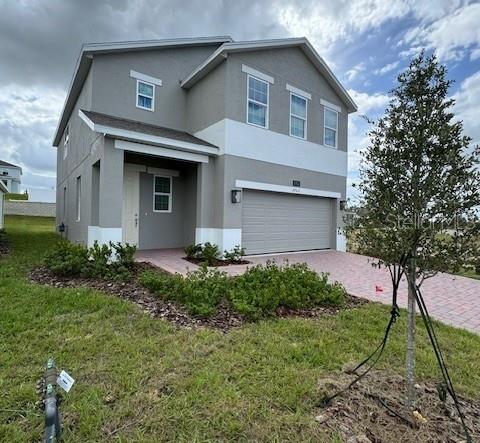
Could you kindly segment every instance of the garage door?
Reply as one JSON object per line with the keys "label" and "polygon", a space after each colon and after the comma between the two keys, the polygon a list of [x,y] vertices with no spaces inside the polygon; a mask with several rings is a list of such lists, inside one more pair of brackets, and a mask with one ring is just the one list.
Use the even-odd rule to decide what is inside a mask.
{"label": "garage door", "polygon": [[243,194],[242,225],[242,244],[248,254],[305,250],[330,248],[331,244],[332,208],[331,199],[261,191],[244,190]]}

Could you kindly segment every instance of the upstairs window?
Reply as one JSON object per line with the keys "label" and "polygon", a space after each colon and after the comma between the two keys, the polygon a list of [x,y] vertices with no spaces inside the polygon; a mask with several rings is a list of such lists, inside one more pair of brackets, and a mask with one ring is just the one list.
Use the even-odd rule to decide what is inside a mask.
{"label": "upstairs window", "polygon": [[172,178],[163,176],[154,176],[154,184],[153,207],[153,212],[171,212],[172,202]]}
{"label": "upstairs window", "polygon": [[291,93],[290,96],[290,135],[299,138],[306,139],[307,112],[307,101],[306,99],[295,94]]}
{"label": "upstairs window", "polygon": [[259,79],[249,75],[248,78],[248,89],[247,122],[254,125],[266,128],[268,127],[268,104],[269,86],[268,82]]}
{"label": "upstairs window", "polygon": [[328,108],[324,108],[324,144],[330,147],[337,148],[338,138],[338,112]]}
{"label": "upstairs window", "polygon": [[155,85],[143,81],[137,80],[137,92],[136,107],[147,110],[152,111],[154,110],[154,101]]}
{"label": "upstairs window", "polygon": [[64,137],[64,146],[63,155],[63,159],[67,159],[66,158],[68,154],[69,138],[69,125],[67,125],[65,130]]}

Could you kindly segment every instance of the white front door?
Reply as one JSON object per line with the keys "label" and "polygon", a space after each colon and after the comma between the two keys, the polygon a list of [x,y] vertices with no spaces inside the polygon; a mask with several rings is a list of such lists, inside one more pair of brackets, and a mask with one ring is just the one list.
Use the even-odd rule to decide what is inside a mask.
{"label": "white front door", "polygon": [[125,166],[124,172],[122,224],[122,242],[138,246],[139,232],[139,172]]}

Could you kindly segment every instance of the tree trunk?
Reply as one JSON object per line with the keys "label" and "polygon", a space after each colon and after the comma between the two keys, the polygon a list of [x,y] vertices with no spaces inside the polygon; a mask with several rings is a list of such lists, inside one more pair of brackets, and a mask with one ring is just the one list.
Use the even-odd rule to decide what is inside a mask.
{"label": "tree trunk", "polygon": [[416,263],[415,259],[412,259],[408,269],[408,302],[407,325],[407,341],[406,364],[407,401],[407,406],[413,409],[415,404],[415,318],[416,304],[414,291],[416,280]]}

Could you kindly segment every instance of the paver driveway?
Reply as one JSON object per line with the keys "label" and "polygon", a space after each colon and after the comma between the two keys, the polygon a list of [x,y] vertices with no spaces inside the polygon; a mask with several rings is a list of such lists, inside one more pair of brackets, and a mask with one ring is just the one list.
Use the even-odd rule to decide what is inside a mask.
{"label": "paver driveway", "polygon": [[[319,272],[328,272],[331,279],[342,283],[350,294],[359,297],[388,304],[391,303],[391,283],[388,270],[374,268],[367,257],[355,254],[332,251],[314,251],[309,252],[286,254],[277,254],[269,256],[252,256],[247,259],[254,264],[262,263],[274,259],[278,264],[287,259],[290,263],[306,262],[312,270]],[[445,323],[480,333],[480,280],[446,274],[439,274],[434,277],[425,281],[422,287],[422,292],[425,298],[430,314],[435,318]],[[183,251],[176,249],[169,250],[143,251],[138,252],[137,259],[150,262],[172,272],[186,273],[188,269],[193,270],[198,267],[182,259]],[[244,272],[248,265],[237,265],[221,268],[233,276]],[[407,294],[406,283],[402,282],[399,291],[399,305],[406,308]],[[383,292],[376,292],[376,286],[383,288]]]}

